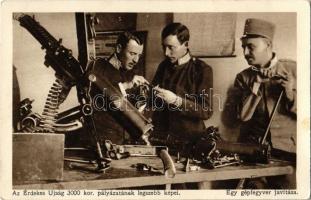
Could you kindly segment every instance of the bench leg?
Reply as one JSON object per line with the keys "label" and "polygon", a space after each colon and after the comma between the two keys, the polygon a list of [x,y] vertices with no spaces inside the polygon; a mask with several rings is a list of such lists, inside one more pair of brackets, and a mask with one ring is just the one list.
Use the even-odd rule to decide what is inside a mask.
{"label": "bench leg", "polygon": [[198,182],[198,189],[212,189],[212,182],[210,181],[206,181],[202,182]]}
{"label": "bench leg", "polygon": [[171,190],[171,184],[165,184],[165,190]]}
{"label": "bench leg", "polygon": [[236,188],[237,189],[243,189],[244,185],[244,184],[246,180],[245,178],[241,179],[240,179],[238,184]]}

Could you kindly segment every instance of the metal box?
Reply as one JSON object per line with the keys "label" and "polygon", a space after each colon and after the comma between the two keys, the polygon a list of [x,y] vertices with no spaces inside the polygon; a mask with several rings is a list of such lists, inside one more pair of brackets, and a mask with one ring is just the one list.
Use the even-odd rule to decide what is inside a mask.
{"label": "metal box", "polygon": [[13,133],[13,183],[24,183],[33,181],[38,180],[62,180],[63,174],[64,152],[64,142],[65,138],[63,134],[39,133]]}

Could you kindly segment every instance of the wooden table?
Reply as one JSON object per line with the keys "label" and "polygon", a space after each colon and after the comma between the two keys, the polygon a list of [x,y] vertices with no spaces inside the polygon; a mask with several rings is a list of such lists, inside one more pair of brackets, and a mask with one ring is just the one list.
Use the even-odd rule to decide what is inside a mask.
{"label": "wooden table", "polygon": [[168,178],[161,174],[157,173],[152,174],[151,172],[145,171],[137,171],[135,167],[131,167],[131,165],[139,163],[145,163],[151,166],[161,169],[163,168],[162,161],[156,157],[132,157],[119,160],[113,160],[111,167],[104,173],[99,174],[81,169],[69,169],[67,165],[65,165],[63,176],[63,181],[56,182],[40,181],[33,182],[13,183],[13,188],[16,189],[107,189],[126,188],[146,186],[157,185],[166,185],[165,189],[170,189],[172,183],[173,184],[191,182],[197,182],[203,186],[212,181],[249,178],[290,174],[294,173],[294,167],[287,162],[278,160],[274,160],[269,164],[230,166],[210,170],[201,168],[200,170],[196,171],[187,172],[182,171],[184,165],[180,163],[175,163],[177,172],[175,178]]}

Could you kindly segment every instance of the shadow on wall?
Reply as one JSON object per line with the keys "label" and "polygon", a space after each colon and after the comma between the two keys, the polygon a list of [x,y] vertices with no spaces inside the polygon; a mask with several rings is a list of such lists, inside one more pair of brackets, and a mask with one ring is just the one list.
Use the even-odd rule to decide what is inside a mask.
{"label": "shadow on wall", "polygon": [[236,90],[233,85],[232,83],[228,88],[227,93],[227,97],[224,104],[224,108],[222,112],[220,114],[220,118],[222,125],[222,133],[225,133],[221,136],[230,141],[235,142],[239,136],[240,121],[238,118],[238,113],[236,104],[238,96],[239,96]]}
{"label": "shadow on wall", "polygon": [[18,123],[20,119],[19,110],[19,104],[21,100],[20,94],[20,90],[19,83],[17,77],[17,71],[16,73],[17,68],[13,65],[13,100],[12,104],[13,108],[12,107],[13,115],[12,113],[13,119],[13,131],[16,132],[18,128]]}

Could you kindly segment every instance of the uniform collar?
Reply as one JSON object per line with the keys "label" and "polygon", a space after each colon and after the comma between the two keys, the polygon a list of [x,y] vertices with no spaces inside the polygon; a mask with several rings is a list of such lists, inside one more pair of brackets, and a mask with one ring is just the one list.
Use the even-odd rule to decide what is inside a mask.
{"label": "uniform collar", "polygon": [[177,60],[177,64],[180,65],[184,64],[188,62],[189,62],[189,61],[191,58],[190,54],[188,51],[185,55]]}
{"label": "uniform collar", "polygon": [[253,66],[251,66],[252,70],[258,72],[266,71],[267,70],[271,70],[277,63],[278,59],[275,52],[274,54],[273,52],[273,57],[270,62],[269,66],[266,68],[260,68]]}
{"label": "uniform collar", "polygon": [[117,57],[116,53],[115,53],[109,58],[109,62],[115,69],[120,70],[120,69],[122,66],[121,62]]}

